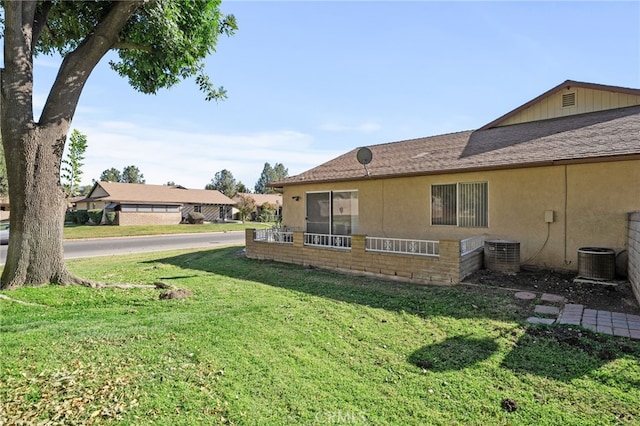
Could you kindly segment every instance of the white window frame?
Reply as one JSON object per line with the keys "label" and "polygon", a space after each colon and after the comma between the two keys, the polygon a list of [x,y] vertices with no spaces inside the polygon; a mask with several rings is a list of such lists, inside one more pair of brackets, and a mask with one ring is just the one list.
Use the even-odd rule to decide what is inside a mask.
{"label": "white window frame", "polygon": [[[359,233],[359,191],[356,189],[346,189],[342,190],[337,190],[315,191],[309,191],[304,194],[329,194],[329,234],[326,235],[342,235],[340,234],[333,234],[333,215],[333,194],[338,193],[349,192],[358,194],[358,213],[357,217],[358,219],[355,225],[351,228],[349,233],[346,235],[351,235]],[[309,214],[308,209],[307,198],[305,195],[305,223],[308,219]],[[307,228],[305,225],[305,229]]]}
{"label": "white window frame", "polygon": [[[434,184],[431,184],[430,189],[430,226],[450,226],[470,228],[488,228],[490,223],[489,216],[489,181],[466,181],[464,182],[446,182]],[[461,201],[461,186],[468,184],[484,184],[486,188],[485,213],[486,218],[485,223],[480,225],[464,226],[460,224],[461,210],[461,205],[466,204]],[[455,185],[456,208],[455,219],[455,224],[433,224],[434,218],[433,216],[434,208],[433,188],[436,186],[444,186],[446,185]]]}

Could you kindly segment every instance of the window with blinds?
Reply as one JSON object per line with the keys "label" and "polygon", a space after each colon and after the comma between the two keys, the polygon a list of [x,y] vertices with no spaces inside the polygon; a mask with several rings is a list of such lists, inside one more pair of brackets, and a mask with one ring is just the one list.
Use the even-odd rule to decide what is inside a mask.
{"label": "window with blinds", "polygon": [[469,183],[461,183],[432,185],[431,190],[431,221],[432,225],[447,225],[465,227],[488,227],[488,186],[487,182],[471,182]]}

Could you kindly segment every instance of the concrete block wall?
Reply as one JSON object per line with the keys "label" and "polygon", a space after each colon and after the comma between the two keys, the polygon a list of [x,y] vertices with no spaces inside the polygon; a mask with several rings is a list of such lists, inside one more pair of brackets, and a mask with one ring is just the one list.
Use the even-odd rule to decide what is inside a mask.
{"label": "concrete block wall", "polygon": [[628,267],[627,274],[637,301],[640,303],[640,212],[634,212],[628,214]]}
{"label": "concrete block wall", "polygon": [[482,250],[470,253],[461,259],[460,252],[460,242],[456,240],[441,240],[439,246],[440,256],[436,257],[374,252],[365,251],[365,235],[352,235],[352,246],[350,250],[304,246],[304,233],[300,231],[294,232],[293,244],[272,243],[253,240],[253,229],[247,229],[245,237],[247,258],[257,259],[312,266],[325,269],[400,281],[428,284],[453,285],[482,266]]}
{"label": "concrete block wall", "polygon": [[474,272],[479,270],[483,268],[484,253],[483,246],[471,252],[466,254],[461,258],[460,263],[460,280],[462,280]]}

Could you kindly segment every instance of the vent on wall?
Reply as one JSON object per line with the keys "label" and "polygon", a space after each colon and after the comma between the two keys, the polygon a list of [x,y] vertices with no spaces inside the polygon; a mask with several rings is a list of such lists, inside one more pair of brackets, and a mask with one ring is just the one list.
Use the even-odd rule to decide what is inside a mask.
{"label": "vent on wall", "polygon": [[566,93],[562,95],[562,108],[572,107],[576,105],[576,93],[574,92],[569,92],[571,93]]}
{"label": "vent on wall", "polygon": [[486,240],[484,247],[484,259],[485,267],[490,270],[505,272],[510,273],[515,273],[520,271],[520,243],[516,241],[504,240]]}

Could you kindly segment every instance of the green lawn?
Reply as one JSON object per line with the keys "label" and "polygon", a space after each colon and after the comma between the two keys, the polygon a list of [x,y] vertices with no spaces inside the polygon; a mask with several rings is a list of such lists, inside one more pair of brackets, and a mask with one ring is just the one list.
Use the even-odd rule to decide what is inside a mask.
{"label": "green lawn", "polygon": [[187,233],[214,232],[239,231],[249,228],[259,229],[273,227],[272,223],[248,222],[244,223],[207,223],[200,225],[179,224],[175,225],[106,226],[80,225],[66,225],[64,229],[64,239],[70,239],[100,238],[107,237],[115,237],[172,234]]}
{"label": "green lawn", "polygon": [[[289,265],[250,260],[238,255],[238,246],[213,250],[183,251],[76,260],[69,263],[71,270],[85,277],[110,282],[151,283],[159,279],[193,291],[194,295],[186,300],[158,300],[160,290],[89,289],[76,287],[29,288],[0,294],[45,306],[28,306],[0,299],[1,316],[0,417],[0,424],[36,424],[50,418],[54,424],[191,425],[229,424],[262,425],[364,424],[369,425],[546,425],[631,424],[640,422],[640,342],[589,334],[559,341],[548,329],[530,329],[524,322],[531,308],[516,301],[508,291],[467,287],[424,287],[347,276]],[[505,397],[516,401],[518,410],[509,413],[500,406]]]}

